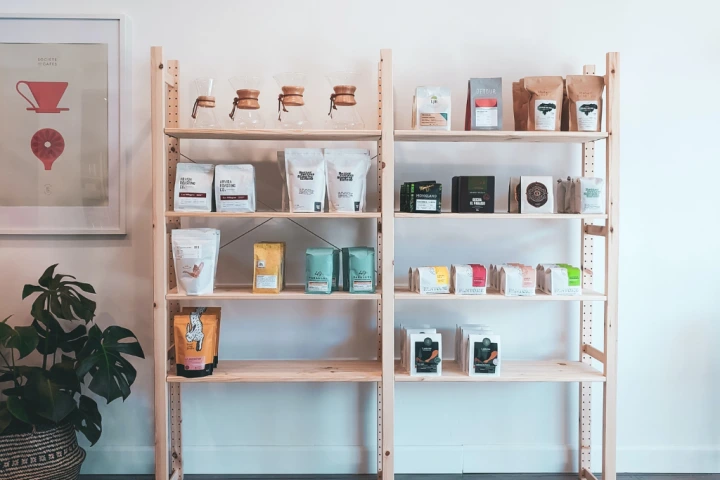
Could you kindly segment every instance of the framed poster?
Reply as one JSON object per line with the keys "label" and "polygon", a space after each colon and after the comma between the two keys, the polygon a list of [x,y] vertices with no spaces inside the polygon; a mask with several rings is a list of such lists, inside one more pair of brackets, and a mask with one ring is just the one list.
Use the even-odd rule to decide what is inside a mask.
{"label": "framed poster", "polygon": [[128,60],[128,20],[123,15],[113,16],[0,16],[0,234],[125,234],[125,166],[128,158],[130,70]]}

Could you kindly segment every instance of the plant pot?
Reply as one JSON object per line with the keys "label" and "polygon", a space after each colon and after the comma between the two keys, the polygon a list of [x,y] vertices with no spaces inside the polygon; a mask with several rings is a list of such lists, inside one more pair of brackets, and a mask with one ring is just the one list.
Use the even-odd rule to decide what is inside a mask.
{"label": "plant pot", "polygon": [[43,427],[39,427],[34,433],[0,435],[0,479],[5,480],[78,480],[81,466],[87,453],[78,445],[77,438],[74,428],[69,424],[62,424]]}

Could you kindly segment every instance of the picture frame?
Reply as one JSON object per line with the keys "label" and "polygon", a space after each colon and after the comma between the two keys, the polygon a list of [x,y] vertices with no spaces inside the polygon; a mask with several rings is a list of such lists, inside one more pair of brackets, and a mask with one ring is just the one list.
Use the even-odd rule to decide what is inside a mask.
{"label": "picture frame", "polygon": [[130,19],[122,14],[100,15],[8,15],[0,15],[0,118],[0,210],[0,235],[126,235],[126,171],[130,150],[131,79],[130,56]]}

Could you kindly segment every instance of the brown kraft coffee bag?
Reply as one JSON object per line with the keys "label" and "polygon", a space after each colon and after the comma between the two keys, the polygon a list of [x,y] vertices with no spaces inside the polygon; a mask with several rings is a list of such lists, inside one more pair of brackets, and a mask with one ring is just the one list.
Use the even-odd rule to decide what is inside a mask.
{"label": "brown kraft coffee bag", "polygon": [[560,131],[562,114],[563,98],[563,78],[559,76],[539,76],[537,77],[525,77],[524,82],[525,88],[529,95],[527,122],[527,131]]}
{"label": "brown kraft coffee bag", "polygon": [[604,87],[604,78],[601,76],[589,75],[567,75],[567,91],[569,102],[569,131],[584,131],[597,132],[601,131],[602,109],[602,98]]}
{"label": "brown kraft coffee bag", "polygon": [[527,130],[527,116],[528,100],[529,96],[527,91],[524,86],[524,82],[522,78],[519,82],[512,82],[513,105],[514,123],[516,131],[523,131]]}

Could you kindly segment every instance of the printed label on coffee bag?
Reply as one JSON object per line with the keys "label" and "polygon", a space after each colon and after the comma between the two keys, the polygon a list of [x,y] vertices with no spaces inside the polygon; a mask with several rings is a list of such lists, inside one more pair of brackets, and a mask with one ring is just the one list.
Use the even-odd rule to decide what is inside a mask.
{"label": "printed label on coffee bag", "polygon": [[595,101],[576,101],[577,109],[577,115],[578,131],[598,131],[598,103]]}
{"label": "printed label on coffee bag", "polygon": [[557,103],[555,100],[536,100],[535,105],[535,130],[539,130],[554,131],[556,125]]}
{"label": "printed label on coffee bag", "polygon": [[478,127],[498,127],[498,122],[497,107],[476,107],[475,114],[475,125]]}
{"label": "printed label on coffee bag", "polygon": [[420,127],[439,126],[446,126],[447,122],[448,114],[446,113],[420,113]]}
{"label": "printed label on coffee bag", "polygon": [[175,259],[198,259],[202,257],[202,245],[180,246],[179,245],[175,247]]}
{"label": "printed label on coffee bag", "polygon": [[436,200],[432,199],[432,200],[417,198],[415,206],[417,211],[435,211],[437,208],[437,204]]}
{"label": "printed label on coffee bag", "polygon": [[548,192],[547,188],[544,184],[537,182],[533,182],[527,187],[526,192],[527,196],[527,200],[529,204],[535,207],[539,207],[544,206],[548,199]]}
{"label": "printed label on coffee bag", "polygon": [[256,280],[256,287],[259,289],[276,289],[278,286],[278,277],[274,275],[257,275]]}

